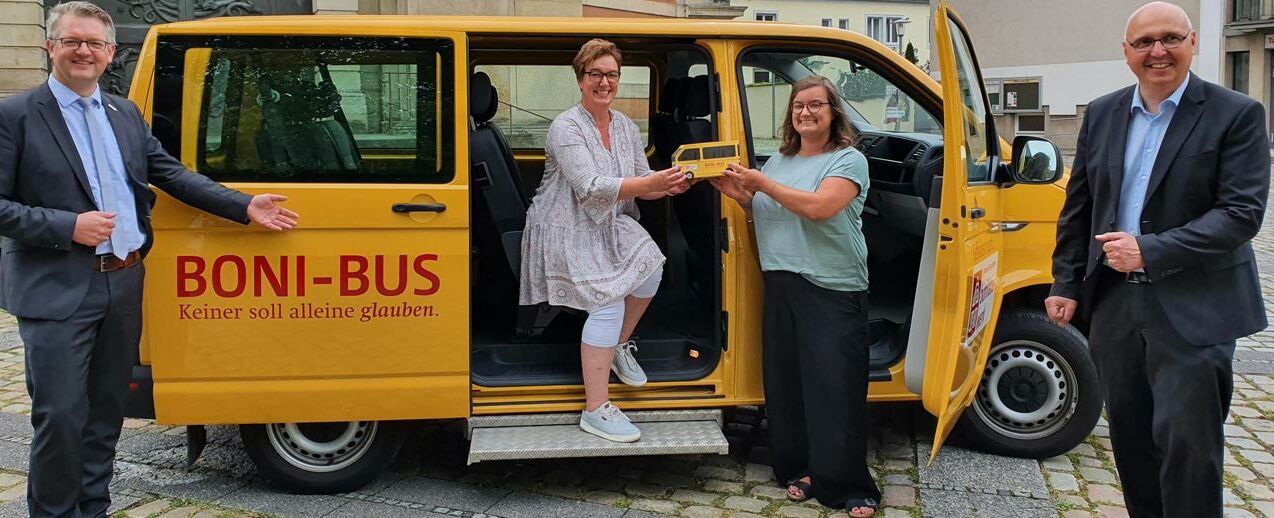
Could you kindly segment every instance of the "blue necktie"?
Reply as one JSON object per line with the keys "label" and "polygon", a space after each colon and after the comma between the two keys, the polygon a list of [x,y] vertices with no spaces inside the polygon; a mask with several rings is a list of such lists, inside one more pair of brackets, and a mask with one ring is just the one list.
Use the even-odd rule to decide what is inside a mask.
{"label": "blue necktie", "polygon": [[[93,156],[97,174],[101,199],[100,211],[117,214],[117,206],[112,175],[110,169],[104,136],[105,129],[101,127],[98,117],[92,116],[90,111],[93,107],[94,101],[92,97],[81,97],[77,102],[83,107],[86,123],[89,131]],[[127,252],[115,246],[113,239],[115,235],[113,232],[107,242],[112,253],[121,259],[126,258]]]}

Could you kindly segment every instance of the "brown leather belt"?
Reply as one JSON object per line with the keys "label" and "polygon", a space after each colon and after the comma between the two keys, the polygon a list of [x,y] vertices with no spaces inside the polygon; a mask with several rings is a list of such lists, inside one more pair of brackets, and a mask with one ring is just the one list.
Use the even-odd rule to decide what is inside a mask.
{"label": "brown leather belt", "polygon": [[123,260],[112,254],[105,254],[96,256],[93,265],[93,271],[98,272],[109,272],[128,268],[136,264],[141,262],[141,254],[137,251],[131,251]]}

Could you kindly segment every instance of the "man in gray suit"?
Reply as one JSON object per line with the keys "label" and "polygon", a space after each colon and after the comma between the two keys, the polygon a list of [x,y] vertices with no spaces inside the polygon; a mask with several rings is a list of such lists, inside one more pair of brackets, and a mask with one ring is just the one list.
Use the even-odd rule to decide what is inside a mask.
{"label": "man in gray suit", "polygon": [[90,3],[75,1],[52,7],[47,23],[47,48],[53,67],[48,83],[0,102],[0,250],[0,306],[17,317],[26,355],[27,388],[31,398],[33,434],[27,495],[30,516],[105,516],[110,504],[109,489],[131,367],[135,363],[141,331],[143,260],[152,243],[150,211],[155,199],[150,183],[190,205],[240,223],[254,222],[272,231],[293,228],[298,215],[278,205],[285,197],[267,194],[248,196],[185,169],[151,134],[137,107],[128,100],[101,92],[96,83],[115,54],[114,27],[108,13]]}

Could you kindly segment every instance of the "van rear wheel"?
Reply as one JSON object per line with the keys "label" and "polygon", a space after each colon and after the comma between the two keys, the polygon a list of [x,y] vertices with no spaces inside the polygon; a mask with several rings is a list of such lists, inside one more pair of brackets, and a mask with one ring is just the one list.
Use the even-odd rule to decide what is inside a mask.
{"label": "van rear wheel", "polygon": [[1084,440],[1096,425],[1102,406],[1102,392],[1096,368],[1089,354],[1086,340],[1073,326],[1061,327],[1054,324],[1041,311],[1016,311],[1002,314],[974,401],[961,417],[961,430],[980,450],[999,455],[1043,459],[1063,454]]}
{"label": "van rear wheel", "polygon": [[287,492],[306,494],[326,494],[347,492],[359,489],[385,470],[395,458],[405,438],[406,428],[401,422],[369,421],[326,423],[278,423],[259,425],[240,425],[240,434],[248,454],[263,477],[272,485]]}

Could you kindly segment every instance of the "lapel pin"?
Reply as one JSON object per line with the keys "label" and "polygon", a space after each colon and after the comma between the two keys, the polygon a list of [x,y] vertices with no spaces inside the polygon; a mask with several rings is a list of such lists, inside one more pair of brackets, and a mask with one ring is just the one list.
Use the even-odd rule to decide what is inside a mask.
{"label": "lapel pin", "polygon": [[109,108],[115,111],[118,111],[114,104],[108,104],[107,106],[111,107]]}

